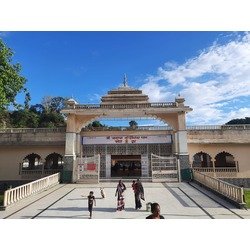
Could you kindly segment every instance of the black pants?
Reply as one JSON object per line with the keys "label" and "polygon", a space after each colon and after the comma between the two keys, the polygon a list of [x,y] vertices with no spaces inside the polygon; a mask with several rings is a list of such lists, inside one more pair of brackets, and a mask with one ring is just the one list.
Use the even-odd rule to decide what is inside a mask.
{"label": "black pants", "polygon": [[139,194],[135,194],[135,209],[140,209],[142,206],[140,198],[140,195]]}

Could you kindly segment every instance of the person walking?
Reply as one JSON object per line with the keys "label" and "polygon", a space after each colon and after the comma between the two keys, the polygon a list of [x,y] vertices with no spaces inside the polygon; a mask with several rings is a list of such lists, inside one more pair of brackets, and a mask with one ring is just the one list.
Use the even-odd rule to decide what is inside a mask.
{"label": "person walking", "polygon": [[124,196],[124,191],[126,190],[126,186],[125,185],[122,181],[123,180],[119,180],[119,183],[118,183],[116,191],[115,196],[117,196],[117,211],[121,211],[124,210],[125,205]]}
{"label": "person walking", "polygon": [[145,200],[144,195],[144,189],[142,184],[140,180],[141,179],[137,179],[136,184],[135,182],[134,187],[135,203],[135,209],[138,210],[136,209],[141,209],[142,206],[141,199],[144,200]]}
{"label": "person walking", "polygon": [[151,206],[151,213],[153,213],[145,218],[148,219],[163,219],[165,218],[161,215],[160,214],[160,205],[157,203],[152,203]]}
{"label": "person walking", "polygon": [[93,204],[94,205],[96,206],[96,202],[94,194],[93,196],[94,192],[92,191],[90,191],[90,192],[87,198],[88,198],[88,210],[90,214],[90,218],[88,219],[92,219]]}

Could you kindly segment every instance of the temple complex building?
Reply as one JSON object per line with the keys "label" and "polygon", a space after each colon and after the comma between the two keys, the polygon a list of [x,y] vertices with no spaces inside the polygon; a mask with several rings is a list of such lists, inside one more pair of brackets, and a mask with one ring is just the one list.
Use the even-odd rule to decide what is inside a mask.
{"label": "temple complex building", "polygon": [[[78,104],[74,99],[70,99],[66,102],[66,106],[61,112],[67,116],[67,127],[50,129],[0,129],[0,182],[2,186],[10,183],[14,185],[36,179],[60,171],[62,182],[81,183],[87,182],[93,179],[97,181],[112,181],[120,178],[127,179],[140,178],[146,181],[189,181],[193,169],[203,172],[218,178],[223,178],[238,185],[250,186],[250,125],[192,126],[186,126],[186,113],[192,112],[192,108],[185,105],[185,99],[179,95],[173,102],[150,103],[147,95],[143,94],[142,91],[129,86],[125,77],[122,85],[116,89],[108,91],[107,95],[102,97],[100,104]],[[164,122],[166,126],[139,126],[135,124],[125,127],[115,126],[93,127],[87,126],[94,121],[103,119],[126,118],[140,119],[145,117],[159,120]]]}

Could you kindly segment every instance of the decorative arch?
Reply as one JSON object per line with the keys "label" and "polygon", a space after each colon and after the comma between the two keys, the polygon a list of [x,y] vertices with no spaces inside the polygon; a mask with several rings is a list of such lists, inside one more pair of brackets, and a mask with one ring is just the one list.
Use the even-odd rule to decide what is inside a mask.
{"label": "decorative arch", "polygon": [[231,167],[236,167],[236,163],[234,159],[234,156],[231,154],[227,152],[224,151],[219,153],[215,156],[215,167],[219,168],[228,167],[226,168]]}
{"label": "decorative arch", "polygon": [[213,167],[212,162],[212,157],[208,154],[204,152],[201,151],[201,152],[196,153],[193,157],[193,164],[192,162],[193,167]]}
{"label": "decorative arch", "polygon": [[33,153],[28,155],[23,159],[22,164],[22,169],[40,169],[42,166],[43,165],[41,160],[41,156],[37,154]]}
{"label": "decorative arch", "polygon": [[[112,116],[98,115],[96,116],[94,116],[86,118],[87,117],[82,118],[78,118],[77,120],[76,129],[77,133],[80,133],[82,129],[83,128],[87,126],[89,124],[99,119],[108,117],[111,118],[112,118]],[[148,117],[161,121],[172,128],[173,128],[173,123],[171,123],[171,119],[169,122],[167,119],[161,117],[161,116],[149,114],[144,115],[147,117]],[[114,116],[114,118],[118,118],[120,117]],[[138,116],[137,117],[141,117],[139,116]],[[136,119],[136,117],[134,118]]]}
{"label": "decorative arch", "polygon": [[63,167],[64,162],[63,161],[63,156],[59,154],[54,152],[54,153],[49,154],[45,159],[45,163],[44,167],[47,169],[62,169]]}

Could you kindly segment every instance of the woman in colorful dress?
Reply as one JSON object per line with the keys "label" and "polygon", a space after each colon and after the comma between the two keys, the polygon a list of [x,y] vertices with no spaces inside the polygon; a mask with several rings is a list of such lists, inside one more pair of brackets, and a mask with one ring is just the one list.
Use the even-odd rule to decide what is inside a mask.
{"label": "woman in colorful dress", "polygon": [[125,205],[124,196],[124,192],[126,189],[126,187],[124,183],[120,180],[119,179],[119,183],[118,183],[116,191],[115,196],[117,196],[117,211],[121,211],[124,210]]}

